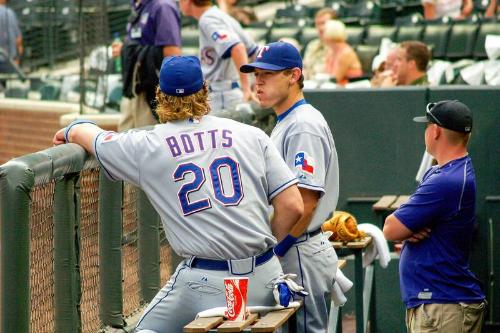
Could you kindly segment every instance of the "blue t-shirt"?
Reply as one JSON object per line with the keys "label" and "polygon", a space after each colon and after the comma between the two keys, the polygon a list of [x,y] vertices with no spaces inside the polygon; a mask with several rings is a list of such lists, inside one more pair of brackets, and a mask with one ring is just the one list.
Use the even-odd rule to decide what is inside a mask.
{"label": "blue t-shirt", "polygon": [[180,28],[181,24],[179,12],[173,0],[142,0],[138,7],[132,3],[138,16],[134,23],[127,26],[128,38],[137,41],[142,45],[161,46],[181,46],[181,39]]}
{"label": "blue t-shirt", "polygon": [[474,171],[470,157],[466,156],[459,159],[453,160],[442,166],[432,167],[424,176],[422,182],[406,204],[402,205],[394,214],[406,227],[415,232],[427,227],[431,229],[430,237],[417,243],[405,242],[401,254],[399,267],[402,298],[407,308],[412,308],[425,303],[472,303],[481,302],[485,297],[481,289],[481,283],[469,269],[469,257],[475,222],[475,208],[476,186]]}

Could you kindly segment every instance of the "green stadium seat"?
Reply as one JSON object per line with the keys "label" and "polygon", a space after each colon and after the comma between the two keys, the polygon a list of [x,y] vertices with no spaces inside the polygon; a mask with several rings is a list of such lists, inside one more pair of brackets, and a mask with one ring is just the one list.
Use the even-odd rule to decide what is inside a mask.
{"label": "green stadium seat", "polygon": [[183,28],[181,31],[182,47],[199,47],[199,33],[200,33],[198,29],[193,29]]}
{"label": "green stadium seat", "polygon": [[355,49],[356,52],[359,58],[362,65],[363,73],[364,76],[371,76],[372,74],[372,66],[373,60],[378,53],[379,52],[379,48],[378,46],[368,45],[358,45]]}
{"label": "green stadium seat", "polygon": [[347,26],[346,28],[347,34],[348,36],[347,41],[350,45],[354,47],[363,43],[363,41],[365,33],[365,27],[361,26]]}
{"label": "green stadium seat", "polygon": [[394,40],[395,35],[398,27],[393,26],[373,25],[368,26],[366,31],[366,35],[364,39],[364,44],[369,45],[375,46],[379,47],[382,38],[388,38]]}
{"label": "green stadium seat", "polygon": [[262,42],[263,44],[267,40],[268,32],[269,34],[269,29],[264,27],[257,27],[255,28],[245,28],[245,30],[248,34],[255,42],[260,44]]}
{"label": "green stadium seat", "polygon": [[474,48],[473,53],[473,57],[477,59],[486,59],[487,56],[484,44],[485,44],[486,35],[492,34],[495,35],[500,35],[500,22],[494,21],[484,21],[480,25]]}
{"label": "green stadium seat", "polygon": [[288,38],[293,38],[298,40],[299,35],[300,31],[300,28],[295,25],[294,27],[272,27],[270,33],[269,32],[268,42],[275,42],[285,37]]}
{"label": "green stadium seat", "polygon": [[446,55],[446,49],[448,44],[449,36],[451,28],[449,24],[437,23],[439,24],[428,24],[425,29],[422,41],[429,46],[432,50],[432,58],[444,58]]}
{"label": "green stadium seat", "polygon": [[458,60],[464,58],[471,58],[473,54],[476,39],[478,30],[478,24],[470,22],[461,22],[459,23],[455,23],[451,28],[450,35],[446,52],[446,58],[450,60]]}
{"label": "green stadium seat", "polygon": [[41,100],[48,100],[52,101],[59,100],[61,90],[61,86],[59,82],[49,82],[51,83],[47,83],[40,88],[39,91],[41,98]]}
{"label": "green stadium seat", "polygon": [[361,24],[376,23],[380,23],[380,6],[375,2],[369,0],[367,1],[360,1],[351,6],[347,7],[347,11],[346,16],[342,18],[343,21],[352,22],[358,22]]}
{"label": "green stadium seat", "polygon": [[299,41],[300,45],[302,45],[304,49],[310,41],[315,39],[318,38],[318,34],[316,28],[312,27],[305,27],[301,32],[299,37]]}
{"label": "green stadium seat", "polygon": [[305,6],[301,5],[293,5],[295,6],[290,6],[285,8],[277,9],[275,17],[278,18],[295,19],[295,20],[307,18],[309,17],[309,8]]}
{"label": "green stadium seat", "polygon": [[413,40],[421,41],[425,26],[421,25],[405,25],[399,27],[398,30],[395,40],[395,41],[399,43],[404,41]]}

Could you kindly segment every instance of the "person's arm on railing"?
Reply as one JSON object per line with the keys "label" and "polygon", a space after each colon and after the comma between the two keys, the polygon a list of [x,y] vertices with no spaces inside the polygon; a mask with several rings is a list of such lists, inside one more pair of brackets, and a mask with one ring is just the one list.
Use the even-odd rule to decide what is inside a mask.
{"label": "person's arm on railing", "polygon": [[75,120],[70,124],[66,127],[61,129],[54,134],[53,143],[54,145],[58,145],[66,143],[74,143],[78,144],[84,148],[89,154],[94,154],[94,150],[93,143],[96,136],[104,130],[99,127],[94,123],[90,121],[86,120]]}

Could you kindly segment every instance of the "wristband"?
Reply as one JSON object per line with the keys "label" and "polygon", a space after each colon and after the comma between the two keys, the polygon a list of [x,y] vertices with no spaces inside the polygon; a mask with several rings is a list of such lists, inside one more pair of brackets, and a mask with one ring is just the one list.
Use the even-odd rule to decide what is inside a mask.
{"label": "wristband", "polygon": [[90,123],[88,124],[98,125],[94,122],[89,120],[82,119],[78,119],[73,121],[65,128],[64,135],[64,137],[66,142],[69,143],[69,133],[72,127],[79,124]]}
{"label": "wristband", "polygon": [[283,257],[290,248],[294,245],[298,238],[295,237],[289,234],[287,236],[274,247],[273,251],[277,256],[282,257]]}

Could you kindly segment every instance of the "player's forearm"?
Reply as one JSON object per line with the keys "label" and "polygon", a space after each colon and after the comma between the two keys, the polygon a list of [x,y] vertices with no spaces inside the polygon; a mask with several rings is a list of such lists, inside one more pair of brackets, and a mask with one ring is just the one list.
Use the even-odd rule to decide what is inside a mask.
{"label": "player's forearm", "polygon": [[293,185],[283,191],[272,200],[272,204],[274,208],[274,214],[271,223],[271,228],[274,236],[280,241],[288,234],[301,217],[303,213],[303,205],[300,193],[295,185]]}
{"label": "player's forearm", "polygon": [[58,144],[66,142],[69,143],[74,143],[78,144],[84,148],[89,154],[94,154],[94,146],[93,148],[94,139],[98,134],[105,131],[96,125],[88,123],[82,123],[72,126],[71,124],[67,127],[59,131],[56,135],[54,139],[54,144]]}
{"label": "player's forearm", "polygon": [[[233,47],[231,51],[231,57],[237,69],[238,69],[242,66],[248,63],[248,58],[247,54],[246,49],[243,43],[239,43],[234,46]],[[251,90],[250,89],[248,75],[243,73],[239,71],[240,81],[241,87],[243,91]]]}
{"label": "player's forearm", "polygon": [[392,241],[401,241],[405,240],[413,235],[413,231],[409,230],[393,213],[386,218],[383,229],[384,236],[387,240]]}

